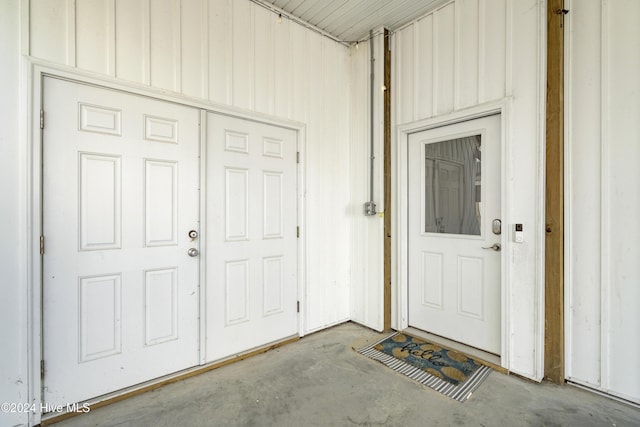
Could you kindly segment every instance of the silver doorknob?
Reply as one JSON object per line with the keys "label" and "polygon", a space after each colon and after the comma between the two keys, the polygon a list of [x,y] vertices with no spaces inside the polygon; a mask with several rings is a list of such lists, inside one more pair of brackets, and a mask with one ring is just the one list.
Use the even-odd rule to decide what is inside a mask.
{"label": "silver doorknob", "polygon": [[187,250],[189,251],[187,252],[190,257],[195,257],[199,255],[199,251],[195,248],[191,248]]}
{"label": "silver doorknob", "polygon": [[495,251],[501,251],[501,244],[497,243],[496,243],[492,245],[487,247],[482,247],[482,249],[491,249]]}

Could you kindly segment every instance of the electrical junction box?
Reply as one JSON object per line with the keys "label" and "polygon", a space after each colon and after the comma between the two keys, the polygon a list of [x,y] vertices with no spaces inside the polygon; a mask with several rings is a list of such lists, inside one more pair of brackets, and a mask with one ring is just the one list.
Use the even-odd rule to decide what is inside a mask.
{"label": "electrical junction box", "polygon": [[370,216],[375,215],[376,213],[376,206],[374,202],[373,201],[369,201],[364,204],[364,211],[365,215]]}

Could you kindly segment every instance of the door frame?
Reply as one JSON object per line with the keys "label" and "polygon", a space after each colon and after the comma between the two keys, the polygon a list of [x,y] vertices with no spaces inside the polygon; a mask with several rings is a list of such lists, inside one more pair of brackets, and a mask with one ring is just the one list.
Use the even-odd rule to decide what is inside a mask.
{"label": "door frame", "polygon": [[508,132],[509,114],[511,99],[507,98],[496,102],[492,102],[440,116],[399,125],[396,130],[396,143],[392,155],[392,177],[395,194],[393,209],[397,213],[393,222],[394,230],[393,235],[398,237],[392,247],[392,259],[395,263],[395,284],[392,288],[392,329],[401,330],[408,328],[408,241],[409,235],[408,222],[408,142],[410,134],[497,114],[501,117],[500,163],[501,203],[500,209],[503,226],[500,276],[501,282],[501,347],[500,362],[502,367],[508,368],[509,352],[509,324],[510,266],[508,255],[512,250],[510,225],[512,221],[509,215],[509,189],[506,183],[506,177],[510,176],[508,160],[509,156],[507,140]]}
{"label": "door frame", "polygon": [[[202,120],[210,112],[280,127],[295,131],[299,161],[297,165],[297,221],[300,228],[300,236],[297,240],[297,298],[300,304],[297,322],[298,335],[302,337],[305,333],[307,243],[306,236],[306,161],[306,125],[300,122],[275,117],[227,105],[208,103],[203,100],[158,89],[64,66],[33,58],[25,58],[26,110],[25,132],[28,143],[27,152],[27,171],[28,181],[24,184],[28,191],[26,211],[27,215],[27,281],[28,287],[27,304],[26,347],[28,355],[27,368],[28,402],[38,408],[45,403],[42,398],[43,381],[41,376],[43,348],[43,265],[40,250],[40,237],[43,232],[43,188],[42,184],[43,144],[40,112],[43,106],[44,89],[43,81],[46,76],[70,81],[77,84],[91,85],[195,108],[200,110],[200,197],[199,201],[200,233],[204,236],[206,224],[202,219],[206,217],[205,205],[206,185],[206,153],[206,120]],[[200,285],[200,310],[199,335],[202,340],[205,335],[205,287]],[[29,411],[30,426],[42,422],[42,413]],[[206,280],[205,262],[200,262],[199,280],[202,285]],[[110,393],[108,398],[133,391],[130,387],[124,391]],[[166,376],[146,383],[139,388],[164,381]],[[200,245],[201,259],[206,255],[206,246]],[[205,355],[201,350],[199,367],[203,367]]]}

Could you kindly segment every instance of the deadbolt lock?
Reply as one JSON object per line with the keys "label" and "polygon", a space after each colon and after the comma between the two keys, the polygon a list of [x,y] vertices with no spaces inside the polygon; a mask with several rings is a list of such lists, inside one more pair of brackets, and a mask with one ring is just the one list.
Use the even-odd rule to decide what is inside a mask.
{"label": "deadbolt lock", "polygon": [[500,235],[501,233],[501,220],[499,219],[494,219],[492,222],[492,230],[495,235]]}
{"label": "deadbolt lock", "polygon": [[197,238],[198,236],[198,232],[195,230],[190,230],[188,234],[189,237],[193,240]]}

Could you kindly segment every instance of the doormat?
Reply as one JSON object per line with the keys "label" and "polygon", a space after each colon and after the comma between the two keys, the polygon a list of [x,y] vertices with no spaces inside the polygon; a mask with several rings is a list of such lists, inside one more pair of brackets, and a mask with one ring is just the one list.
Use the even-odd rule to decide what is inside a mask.
{"label": "doormat", "polygon": [[402,333],[396,333],[384,339],[359,350],[359,353],[384,364],[388,367],[459,402],[463,402],[470,398],[472,394],[486,378],[491,373],[492,369],[475,361],[463,354]]}

